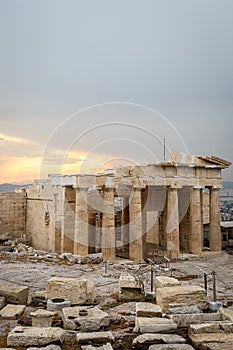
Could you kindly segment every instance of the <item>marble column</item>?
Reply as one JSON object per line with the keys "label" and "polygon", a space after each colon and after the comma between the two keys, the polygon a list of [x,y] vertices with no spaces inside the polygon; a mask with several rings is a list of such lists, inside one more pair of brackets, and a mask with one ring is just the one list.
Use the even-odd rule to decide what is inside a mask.
{"label": "marble column", "polygon": [[89,229],[88,220],[88,213],[87,192],[87,188],[85,187],[76,187],[76,202],[75,223],[74,245],[74,254],[84,256],[88,254],[88,233]]}
{"label": "marble column", "polygon": [[62,252],[68,252],[73,253],[74,238],[75,222],[75,191],[73,187],[71,186],[65,186],[63,189],[63,196],[64,202],[62,220]]}
{"label": "marble column", "polygon": [[194,187],[192,192],[190,204],[190,231],[189,238],[188,242],[189,252],[193,254],[199,254],[202,252],[203,244],[203,231],[202,210],[202,188],[196,187]]}
{"label": "marble column", "polygon": [[132,195],[129,205],[130,222],[129,235],[129,258],[133,260],[141,260],[144,258],[143,255],[143,242],[142,221],[142,217],[141,194],[141,188],[137,188],[135,187],[134,186]]}
{"label": "marble column", "polygon": [[105,187],[103,192],[103,196],[104,206],[102,218],[102,250],[103,260],[107,261],[111,260],[115,260],[115,228],[114,207],[114,188]]}
{"label": "marble column", "polygon": [[179,221],[178,200],[178,193],[177,188],[168,187],[167,192],[166,210],[165,237],[165,249],[169,252],[174,252],[178,254],[179,254],[180,249],[179,234]]}
{"label": "marble column", "polygon": [[221,251],[222,247],[221,238],[220,219],[221,221],[220,215],[220,211],[219,192],[219,188],[214,187],[210,187],[210,203],[209,207],[210,207],[209,215],[210,225],[209,223],[210,229],[210,237],[209,235],[210,243],[210,250],[215,251]]}

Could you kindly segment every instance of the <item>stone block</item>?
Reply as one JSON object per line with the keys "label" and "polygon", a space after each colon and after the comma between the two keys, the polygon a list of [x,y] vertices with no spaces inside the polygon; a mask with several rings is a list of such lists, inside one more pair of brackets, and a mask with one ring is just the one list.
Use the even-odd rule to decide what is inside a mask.
{"label": "stone block", "polygon": [[39,350],[37,349],[44,350],[61,350],[61,347],[60,346],[51,344],[52,345],[45,346],[47,347],[43,347],[37,348],[39,347],[32,347],[26,349],[28,350]]}
{"label": "stone block", "polygon": [[225,350],[230,345],[232,350],[233,337],[233,333],[226,333],[228,334],[220,333],[205,333],[203,334],[191,334],[190,333],[189,338],[193,346],[198,349],[205,349],[207,350],[209,348],[209,344],[218,344],[219,348],[217,349],[223,349]]}
{"label": "stone block", "polygon": [[74,330],[81,332],[86,332],[97,331],[109,326],[109,315],[105,312],[96,307],[85,308],[78,306],[75,307],[65,308],[62,309],[62,316],[64,327],[65,329]]}
{"label": "stone block", "polygon": [[0,311],[5,305],[5,297],[0,297]]}
{"label": "stone block", "polygon": [[185,344],[157,344],[155,345],[151,345],[149,348],[149,350],[195,350],[191,345]]}
{"label": "stone block", "polygon": [[218,312],[225,320],[229,320],[229,321],[233,322],[233,310],[228,309],[226,308],[220,307],[218,311]]}
{"label": "stone block", "polygon": [[107,331],[103,332],[99,332],[83,333],[77,333],[76,337],[77,341],[77,344],[84,345],[90,344],[91,345],[99,345],[108,342],[114,341],[114,337],[112,333],[113,332]]}
{"label": "stone block", "polygon": [[48,328],[40,327],[28,327],[16,326],[9,334],[7,340],[7,345],[15,347],[23,347],[38,346],[50,344],[56,342],[60,342],[62,337],[65,333],[65,330],[57,327],[46,327]]}
{"label": "stone block", "polygon": [[155,286],[157,290],[157,288],[172,287],[181,285],[181,282],[176,279],[176,278],[165,276],[156,276],[155,279]]}
{"label": "stone block", "polygon": [[31,305],[36,307],[37,306],[45,306],[46,304],[46,291],[36,291],[32,293],[31,300]]}
{"label": "stone block", "polygon": [[233,324],[232,322],[222,321],[219,322],[217,321],[213,322],[209,322],[198,324],[190,324],[189,331],[190,334],[194,334],[211,333],[233,333]]}
{"label": "stone block", "polygon": [[0,348],[5,347],[7,347],[7,337],[10,331],[16,327],[18,323],[18,321],[16,320],[1,320],[0,323]]}
{"label": "stone block", "polygon": [[3,320],[10,320],[19,319],[23,314],[26,308],[25,305],[16,305],[8,304],[1,310],[0,311],[0,319]]}
{"label": "stone block", "polygon": [[189,306],[194,305],[201,309],[205,309],[207,304],[207,293],[205,289],[195,285],[189,285],[185,286],[168,287],[160,288],[156,289],[156,298],[157,304],[161,306],[163,312],[167,312],[169,308],[184,306]]}
{"label": "stone block", "polygon": [[176,323],[174,322],[170,319],[157,317],[151,318],[140,317],[136,317],[135,322],[135,326],[134,330],[135,332],[146,333],[173,333],[176,331],[177,327]]}
{"label": "stone block", "polygon": [[113,349],[110,343],[107,343],[107,344],[97,347],[91,345],[87,345],[81,346],[81,349],[84,350],[113,350]]}
{"label": "stone block", "polygon": [[171,314],[200,314],[201,312],[201,310],[196,306],[179,306],[181,307],[169,308],[168,313]]}
{"label": "stone block", "polygon": [[34,312],[31,312],[30,315],[32,318],[32,326],[41,327],[51,327],[52,325],[52,321],[55,313],[53,312],[42,309],[39,309]]}
{"label": "stone block", "polygon": [[160,306],[158,305],[146,302],[140,302],[136,304],[136,316],[139,317],[162,317],[162,311]]}
{"label": "stone block", "polygon": [[180,314],[168,315],[168,317],[177,323],[177,327],[179,328],[188,327],[192,323],[200,323],[207,322],[220,321],[222,320],[222,316],[221,314],[213,313],[202,313],[198,314]]}
{"label": "stone block", "polygon": [[138,276],[127,273],[123,273],[120,277],[119,282],[119,300],[124,301],[144,301],[145,299],[144,286],[142,282],[139,278]]}
{"label": "stone block", "polygon": [[174,334],[157,334],[145,333],[140,335],[133,340],[133,347],[137,349],[146,350],[147,350],[150,345],[159,344],[183,344],[187,341],[184,338],[178,335]]}
{"label": "stone block", "polygon": [[0,288],[0,296],[6,297],[5,298],[5,302],[8,303],[24,305],[27,305],[29,288],[24,286],[16,286],[2,285],[1,283]]}
{"label": "stone block", "polygon": [[68,299],[71,303],[71,305],[75,305],[90,304],[94,303],[94,282],[84,279],[82,280],[77,278],[73,278],[53,277],[47,281],[46,290],[46,299],[53,298],[61,298]]}

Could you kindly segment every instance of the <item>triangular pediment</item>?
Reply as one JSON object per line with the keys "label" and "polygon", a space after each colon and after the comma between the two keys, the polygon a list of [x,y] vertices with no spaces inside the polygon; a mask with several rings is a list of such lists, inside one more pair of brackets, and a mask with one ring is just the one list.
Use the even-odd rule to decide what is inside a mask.
{"label": "triangular pediment", "polygon": [[197,160],[198,158],[198,163],[203,166],[205,165],[208,166],[215,166],[221,168],[226,168],[230,166],[231,164],[232,163],[216,156],[196,156]]}

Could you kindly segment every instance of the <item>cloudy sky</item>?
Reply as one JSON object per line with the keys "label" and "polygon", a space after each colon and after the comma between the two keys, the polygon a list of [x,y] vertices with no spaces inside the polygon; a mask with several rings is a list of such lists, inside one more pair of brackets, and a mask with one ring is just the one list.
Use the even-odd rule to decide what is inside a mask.
{"label": "cloudy sky", "polygon": [[[0,183],[26,181],[51,172],[76,173],[80,171],[98,170],[116,163],[138,163],[159,161],[163,160],[162,138],[166,138],[166,160],[172,147],[191,154],[216,155],[233,162],[233,20],[233,0],[34,0],[0,0],[0,38],[1,44],[0,67],[0,116],[1,120],[0,137]],[[224,178],[233,181],[233,170],[224,170]]]}

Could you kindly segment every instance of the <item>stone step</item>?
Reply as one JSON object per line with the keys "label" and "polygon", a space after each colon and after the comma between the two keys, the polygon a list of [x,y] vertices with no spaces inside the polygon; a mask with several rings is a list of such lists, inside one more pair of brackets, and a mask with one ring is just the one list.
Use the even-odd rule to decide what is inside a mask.
{"label": "stone step", "polygon": [[113,332],[107,331],[103,332],[99,332],[83,333],[77,333],[76,337],[77,343],[77,344],[82,345],[89,345],[87,344],[94,345],[98,345],[113,341],[114,341],[114,337],[112,333]]}
{"label": "stone step", "polygon": [[194,349],[191,345],[185,344],[157,344],[155,345],[151,345],[149,348],[149,350],[194,350]]}
{"label": "stone step", "polygon": [[222,333],[205,333],[201,334],[191,334],[190,333],[189,338],[193,346],[200,350],[207,350],[212,348],[210,346],[214,345],[215,347],[218,346],[217,350],[218,349],[224,350],[228,348],[227,347],[231,346],[230,350],[231,349],[233,349],[233,333],[226,333],[228,334]]}
{"label": "stone step", "polygon": [[133,347],[137,349],[144,350],[149,349],[147,348],[151,345],[158,344],[183,344],[186,342],[184,338],[178,335],[174,334],[157,334],[145,333],[141,335],[140,335],[133,340]]}
{"label": "stone step", "polygon": [[139,317],[147,317],[149,318],[154,317],[162,317],[162,311],[160,306],[158,305],[146,302],[140,302],[136,304],[136,316]]}
{"label": "stone step", "polygon": [[201,313],[197,314],[176,314],[168,315],[168,317],[178,324],[177,325],[178,328],[182,327],[189,327],[190,324],[207,322],[220,321],[225,320],[225,318],[222,314],[218,313]]}
{"label": "stone step", "polygon": [[170,319],[158,317],[150,318],[140,317],[136,317],[135,320],[135,326],[134,330],[135,332],[146,333],[173,333],[176,331],[177,327],[176,323],[174,322]]}
{"label": "stone step", "polygon": [[81,349],[84,350],[113,350],[113,349],[110,343],[108,343],[101,346],[97,347],[96,347],[92,345],[85,345],[81,346]]}
{"label": "stone step", "polygon": [[209,322],[198,324],[190,324],[189,331],[190,334],[194,334],[211,333],[232,333],[233,331],[233,324],[232,322],[222,321],[220,322],[217,321],[213,322]]}

